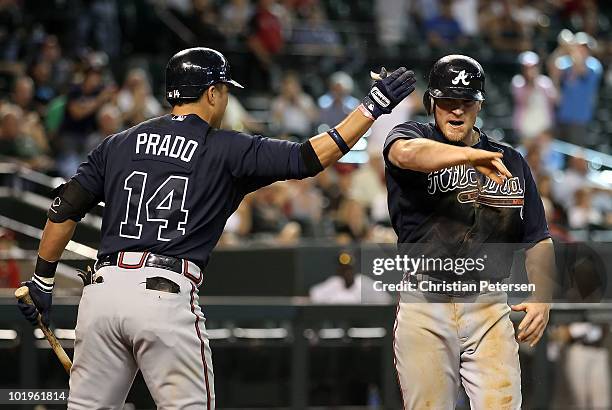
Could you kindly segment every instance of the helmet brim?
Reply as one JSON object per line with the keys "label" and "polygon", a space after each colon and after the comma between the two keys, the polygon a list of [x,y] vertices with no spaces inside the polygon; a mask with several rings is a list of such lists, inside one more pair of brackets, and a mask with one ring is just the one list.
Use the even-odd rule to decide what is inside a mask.
{"label": "helmet brim", "polygon": [[234,80],[230,80],[228,81],[224,81],[224,83],[229,84],[235,87],[242,89],[244,89],[244,85],[243,87],[241,84]]}
{"label": "helmet brim", "polygon": [[433,98],[456,99],[460,99],[480,101],[484,101],[485,99],[483,91],[459,87],[449,87],[442,89],[430,89],[429,93]]}

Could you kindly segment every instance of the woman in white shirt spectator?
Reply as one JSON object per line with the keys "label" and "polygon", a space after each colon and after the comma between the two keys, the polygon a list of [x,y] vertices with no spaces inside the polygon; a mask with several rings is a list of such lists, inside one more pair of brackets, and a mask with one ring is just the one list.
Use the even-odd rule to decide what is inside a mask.
{"label": "woman in white shirt spectator", "polygon": [[152,94],[151,89],[146,72],[140,68],[133,68],[128,73],[122,88],[119,93],[117,99],[117,103],[123,117],[123,121],[128,127],[139,123],[147,119],[158,116],[162,113],[162,109],[161,105]]}
{"label": "woman in white shirt spectator", "polygon": [[318,112],[312,97],[307,94],[303,91],[297,74],[293,72],[287,72],[284,77],[281,86],[280,95],[273,100],[272,105],[272,129],[282,135],[291,135],[301,138],[306,137],[312,134],[313,125],[318,117]]}
{"label": "woman in white shirt spectator", "polygon": [[539,56],[531,51],[520,53],[519,60],[523,72],[514,76],[511,87],[514,100],[514,115],[513,122],[515,130],[522,139],[529,141],[544,131],[554,128],[554,113],[555,105],[558,99],[558,92],[552,80],[548,77],[540,73],[539,64]]}

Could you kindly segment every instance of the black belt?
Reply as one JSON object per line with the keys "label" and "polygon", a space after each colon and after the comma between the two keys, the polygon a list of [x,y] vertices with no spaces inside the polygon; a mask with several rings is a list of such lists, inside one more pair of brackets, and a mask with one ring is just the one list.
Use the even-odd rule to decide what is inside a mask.
{"label": "black belt", "polygon": [[135,264],[128,264],[123,260],[125,252],[121,252],[99,257],[94,266],[95,271],[107,266],[116,266],[125,269],[137,269],[143,267],[150,267],[164,269],[183,275],[192,280],[195,284],[199,286],[202,280],[202,271],[199,267],[197,272],[189,272],[189,262],[184,259],[161,255],[148,252],[129,252],[132,253],[141,253],[141,258],[139,262]]}

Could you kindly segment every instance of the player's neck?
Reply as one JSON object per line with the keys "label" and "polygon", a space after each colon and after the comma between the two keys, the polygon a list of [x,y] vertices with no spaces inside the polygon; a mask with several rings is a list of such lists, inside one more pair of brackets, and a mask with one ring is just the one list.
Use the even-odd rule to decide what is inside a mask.
{"label": "player's neck", "polygon": [[177,116],[181,116],[190,114],[194,114],[201,118],[209,124],[211,123],[212,115],[212,111],[206,107],[200,104],[184,104],[180,106],[174,106],[172,110],[172,114]]}
{"label": "player's neck", "polygon": [[480,138],[480,132],[474,128],[473,127],[471,131],[462,141],[466,146],[470,146],[470,147],[475,145],[479,142]]}

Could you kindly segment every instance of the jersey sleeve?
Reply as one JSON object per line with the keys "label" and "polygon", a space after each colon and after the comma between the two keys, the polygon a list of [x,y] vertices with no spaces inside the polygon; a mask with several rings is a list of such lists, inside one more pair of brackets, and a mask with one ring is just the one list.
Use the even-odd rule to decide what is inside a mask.
{"label": "jersey sleeve", "polygon": [[301,155],[299,143],[268,138],[260,136],[252,136],[242,133],[236,133],[227,137],[231,140],[229,147],[228,164],[233,177],[244,183],[248,192],[277,181],[291,179],[301,179],[307,177],[308,173]]}
{"label": "jersey sleeve", "polygon": [[73,178],[84,188],[98,198],[102,200],[104,197],[104,183],[107,157],[107,153],[109,146],[109,142],[110,138],[106,138],[101,144],[89,153],[86,161],[81,164]]}
{"label": "jersey sleeve", "polygon": [[529,168],[526,162],[522,159],[523,165],[523,171],[525,188],[524,198],[523,217],[524,225],[522,242],[528,246],[532,246],[543,240],[551,237],[546,220],[543,204],[537,189],[536,184]]}
{"label": "jersey sleeve", "polygon": [[383,157],[388,168],[395,169],[399,169],[389,161],[388,155],[391,147],[396,140],[405,139],[425,138],[426,134],[422,128],[415,122],[408,122],[396,126],[391,130],[386,139],[383,148]]}

